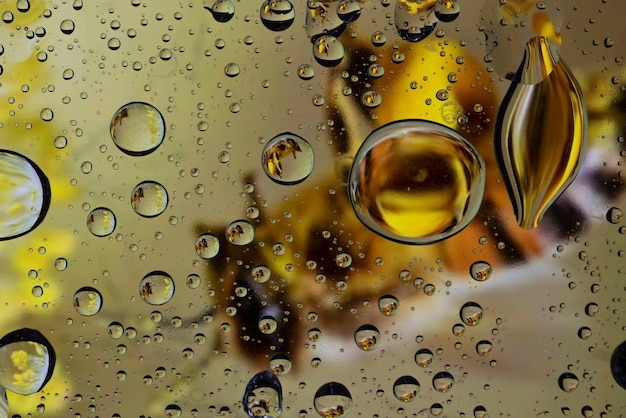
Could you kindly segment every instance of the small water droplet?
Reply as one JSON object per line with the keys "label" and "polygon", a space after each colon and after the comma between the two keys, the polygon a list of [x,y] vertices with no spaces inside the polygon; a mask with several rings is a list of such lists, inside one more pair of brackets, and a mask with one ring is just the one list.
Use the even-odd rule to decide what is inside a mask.
{"label": "small water droplet", "polygon": [[308,64],[303,64],[298,67],[297,72],[298,76],[303,80],[308,80],[312,79],[315,75],[314,67]]}
{"label": "small water droplet", "polygon": [[28,12],[30,9],[30,2],[27,0],[17,0],[16,5],[17,10],[23,13]]}
{"label": "small water droplet", "polygon": [[67,35],[68,35],[74,32],[75,28],[75,23],[70,19],[64,19],[60,24],[60,28],[61,32]]}
{"label": "small water droplet", "polygon": [[462,324],[458,323],[453,326],[452,331],[455,336],[461,336],[464,334],[465,330],[465,326]]}
{"label": "small water droplet", "polygon": [[581,327],[578,331],[578,337],[584,340],[588,339],[591,337],[592,333],[591,329],[588,327]]}
{"label": "small water droplet", "polygon": [[486,356],[491,352],[492,348],[492,344],[490,341],[486,340],[480,340],[476,345],[476,350],[478,354],[482,356]]}
{"label": "small water droplet", "polygon": [[357,0],[341,0],[337,5],[337,14],[341,20],[348,23],[353,22],[357,20],[361,13],[362,8],[360,2]]}
{"label": "small water droplet", "polygon": [[403,402],[408,402],[413,401],[416,397],[420,390],[420,385],[418,381],[412,376],[401,376],[394,382],[393,389],[394,396],[399,400]]}
{"label": "small water droplet", "polygon": [[267,370],[259,373],[252,377],[246,386],[242,402],[245,411],[249,417],[256,417],[271,418],[280,417],[282,413],[282,388],[280,382],[276,376],[272,371]]}
{"label": "small water droplet", "polygon": [[52,110],[49,108],[43,108],[40,113],[40,118],[44,121],[48,122],[53,120],[54,115]]}
{"label": "small water droplet", "polygon": [[460,316],[462,321],[466,324],[472,326],[478,325],[481,320],[483,316],[483,310],[481,306],[476,303],[472,302],[468,302],[463,305],[460,311]]}
{"label": "small water droplet", "polygon": [[168,193],[164,186],[154,181],[145,181],[138,184],[133,190],[130,201],[132,208],[138,215],[149,218],[157,216],[164,212],[167,207],[168,201]]}
{"label": "small water droplet", "polygon": [[275,353],[271,358],[269,363],[270,369],[275,374],[280,376],[287,374],[291,370],[292,364],[291,360],[289,356],[283,353]]}
{"label": "small water droplet", "polygon": [[376,91],[370,90],[363,93],[361,97],[361,104],[366,107],[372,109],[378,107],[382,102],[382,95]]}
{"label": "small water droplet", "polygon": [[263,265],[259,265],[252,269],[251,274],[252,277],[255,282],[260,283],[264,283],[268,281],[270,279],[271,275],[271,271],[267,266]]}
{"label": "small water droplet", "polygon": [[232,0],[217,0],[210,6],[205,5],[204,8],[210,11],[214,19],[218,22],[222,23],[227,22],[231,20],[235,13],[235,8],[234,4]]}
{"label": "small water droplet", "polygon": [[196,252],[201,258],[206,259],[210,259],[214,257],[218,254],[220,246],[219,239],[215,236],[209,233],[205,233],[200,235],[196,240],[195,245]]}
{"label": "small water droplet", "polygon": [[254,229],[252,225],[248,222],[244,220],[239,220],[233,222],[226,228],[225,235],[228,241],[232,244],[238,246],[244,246],[252,242],[254,238]]}
{"label": "small water droplet", "polygon": [[416,352],[415,357],[415,361],[417,365],[424,368],[429,366],[433,361],[434,356],[431,350],[427,349],[421,349]]}
{"label": "small water droplet", "polygon": [[620,209],[616,207],[612,207],[607,211],[606,218],[609,222],[613,224],[617,224],[621,222],[623,218],[623,211]]}
{"label": "small water droplet", "polygon": [[366,324],[359,327],[356,331],[354,335],[355,342],[360,349],[364,351],[370,351],[375,349],[378,345],[380,341],[380,332],[374,325]]}
{"label": "small water droplet", "polygon": [[350,254],[346,253],[340,253],[336,255],[335,260],[336,263],[338,267],[345,268],[349,267],[352,263],[352,257]]}
{"label": "small water droplet", "polygon": [[314,407],[317,413],[324,418],[342,418],[348,415],[352,406],[352,398],[350,393],[346,387],[342,384],[337,382],[330,382],[322,385],[316,392],[314,398]]}
{"label": "small water droplet", "polygon": [[444,372],[438,372],[433,378],[432,382],[434,389],[440,392],[444,393],[449,391],[452,387],[454,383],[454,379],[452,375],[448,372],[442,371]]}
{"label": "small water droplet", "polygon": [[124,334],[124,328],[122,324],[118,322],[111,322],[107,328],[107,332],[112,338],[117,339],[121,338]]}
{"label": "small water droplet", "polygon": [[596,316],[599,311],[599,307],[596,303],[590,302],[592,303],[588,303],[585,308],[585,313],[589,316],[591,317]]}
{"label": "small water droplet", "polygon": [[28,233],[42,222],[50,206],[51,194],[50,185],[48,179],[35,163],[22,155],[6,150],[0,150],[0,176],[2,180],[0,191],[0,240],[12,239]]}
{"label": "small water droplet", "polygon": [[82,287],[76,291],[73,297],[73,305],[75,309],[80,315],[87,316],[92,316],[97,314],[101,310],[103,301],[102,297],[99,291],[92,287]]}
{"label": "small water droplet", "polygon": [[110,235],[115,230],[116,224],[116,219],[114,213],[109,209],[103,207],[99,207],[91,211],[87,217],[87,226],[89,231],[94,235],[100,237],[104,237]]}
{"label": "small water droplet", "polygon": [[267,176],[278,184],[291,185],[299,183],[306,179],[312,172],[314,165],[314,156],[313,149],[307,141],[297,135],[287,132],[274,136],[265,146],[262,155],[262,166]]}
{"label": "small water droplet", "polygon": [[575,391],[578,386],[579,382],[578,377],[572,373],[567,372],[560,375],[558,381],[559,387],[565,392],[571,392]]}
{"label": "small water droplet", "polygon": [[382,46],[386,43],[387,39],[385,34],[383,32],[379,31],[375,31],[372,35],[371,37],[371,41],[374,46],[378,47]]}
{"label": "small water droplet", "polygon": [[459,232],[468,225],[479,209],[484,190],[485,178],[484,162],[472,145],[456,131],[442,125],[422,120],[403,120],[386,125],[372,132],[361,146],[355,157],[349,177],[349,192],[353,207],[359,219],[369,228],[386,238],[403,243],[423,245],[443,240]]}
{"label": "small water droplet", "polygon": [[479,261],[472,264],[470,268],[470,274],[473,279],[477,281],[483,281],[488,280],[492,272],[492,266],[488,263],[483,261]]}
{"label": "small water droplet", "polygon": [[147,303],[151,305],[162,305],[170,301],[174,293],[175,288],[173,279],[168,273],[161,271],[154,271],[149,273],[140,281],[139,288],[139,293],[142,299]]}
{"label": "small water droplet", "polygon": [[258,325],[258,327],[262,334],[270,334],[274,333],[277,329],[277,323],[276,319],[271,316],[264,316],[259,320]]}
{"label": "small water droplet", "polygon": [[434,10],[436,16],[440,21],[445,22],[451,22],[457,19],[459,15],[461,10],[460,3],[458,0],[438,0]]}
{"label": "small water droplet", "polygon": [[322,35],[316,39],[313,45],[313,55],[316,61],[321,65],[327,67],[335,67],[344,59],[344,48],[341,42],[336,37],[329,35]]}
{"label": "small water droplet", "polygon": [[381,313],[386,316],[392,316],[396,314],[399,308],[399,303],[398,299],[394,296],[390,295],[384,295],[379,298],[378,302],[378,306]]}
{"label": "small water droplet", "polygon": [[165,133],[165,122],[160,112],[153,106],[149,104],[140,102],[133,102],[123,106],[115,112],[110,124],[110,133],[113,141],[120,150],[129,155],[136,156],[142,156],[150,153],[157,149],[164,139]]}
{"label": "small water droplet", "polygon": [[474,408],[473,415],[474,413],[474,418],[486,418],[488,417],[486,408],[483,406],[477,406]]}
{"label": "small water droplet", "polygon": [[225,75],[232,78],[238,76],[240,73],[240,68],[238,64],[232,62],[225,65],[224,71]]}

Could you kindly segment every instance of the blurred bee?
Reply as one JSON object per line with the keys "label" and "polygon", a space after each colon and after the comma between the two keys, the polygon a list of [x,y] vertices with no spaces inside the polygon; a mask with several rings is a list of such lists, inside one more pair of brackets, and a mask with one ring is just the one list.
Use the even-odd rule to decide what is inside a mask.
{"label": "blurred bee", "polygon": [[[533,230],[522,230],[517,224],[508,195],[497,168],[492,139],[503,81],[465,51],[454,38],[432,37],[418,43],[399,41],[392,47],[374,47],[369,36],[341,37],[346,53],[340,66],[329,74],[328,109],[329,142],[332,148],[330,161],[318,162],[314,175],[301,185],[286,190],[281,202],[267,208],[258,172],[248,174],[244,181],[258,185],[248,204],[258,209],[259,216],[250,220],[255,229],[255,241],[246,247],[222,246],[220,255],[208,261],[208,274],[217,296],[215,312],[232,305],[237,306],[236,325],[239,348],[250,358],[265,362],[275,351],[294,355],[307,341],[307,329],[314,327],[346,335],[350,312],[359,312],[360,321],[369,318],[357,309],[365,304],[375,304],[379,296],[391,294],[399,299],[420,297],[415,288],[430,282],[439,283],[458,274],[469,276],[469,266],[484,259],[494,267],[528,262],[552,248],[554,241],[579,233],[585,226],[590,215],[571,193],[565,193],[548,212],[540,226]],[[372,130],[391,122],[405,119],[424,119],[440,123],[462,133],[478,150],[485,160],[487,175],[482,207],[474,220],[460,233],[444,241],[429,246],[407,246],[384,239],[368,229],[356,218],[347,194],[346,177],[351,157]],[[590,170],[583,170],[577,184],[588,185],[607,203],[624,193],[624,183],[599,163]],[[274,162],[276,172],[280,175],[280,159],[299,150],[287,141],[265,155]],[[257,323],[270,312],[277,324],[276,332],[263,335]],[[371,90],[383,94],[382,103],[374,109],[363,104],[361,99]],[[590,102],[590,127],[600,126],[602,115],[596,113],[597,106]],[[259,265],[266,265],[272,273],[270,279],[256,277],[253,273]],[[602,111],[614,116],[616,107],[626,105],[623,97]],[[195,232],[220,231],[221,226],[198,224]],[[234,288],[245,285],[249,290],[244,298],[236,297]],[[278,242],[286,248],[284,254],[275,254],[271,249]],[[314,312],[315,323],[307,323],[307,312]],[[339,262],[343,253],[351,255],[351,262]],[[378,63],[376,73],[369,69]]]}
{"label": "blurred bee", "polygon": [[281,140],[274,144],[265,151],[264,160],[267,168],[269,172],[282,178],[283,170],[281,160],[292,154],[295,160],[297,157],[297,152],[302,152],[302,150],[297,142],[292,138],[288,138]]}

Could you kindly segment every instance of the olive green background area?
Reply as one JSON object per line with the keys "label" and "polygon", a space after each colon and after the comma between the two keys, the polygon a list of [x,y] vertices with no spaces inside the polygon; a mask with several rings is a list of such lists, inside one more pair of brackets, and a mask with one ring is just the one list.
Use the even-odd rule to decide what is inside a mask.
{"label": "olive green background area", "polygon": [[[322,383],[336,381],[346,385],[354,400],[350,416],[430,416],[433,403],[443,405],[442,417],[471,417],[475,407],[483,405],[490,416],[562,416],[582,416],[582,407],[591,406],[594,416],[618,417],[626,414],[625,392],[612,378],[608,362],[615,347],[626,339],[623,224],[610,224],[604,216],[612,205],[626,210],[624,186],[624,58],[626,39],[620,19],[625,7],[617,0],[564,0],[561,55],[583,87],[589,111],[589,145],[581,173],[537,230],[518,230],[509,200],[498,185],[484,192],[491,205],[454,239],[434,246],[407,247],[373,235],[357,221],[345,193],[345,166],[379,119],[411,113],[441,115],[446,107],[430,93],[449,86],[444,77],[453,70],[461,75],[451,89],[466,106],[486,97],[497,105],[510,85],[485,63],[484,35],[479,31],[482,1],[461,1],[462,13],[456,22],[440,24],[422,46],[399,40],[393,24],[393,5],[386,8],[378,1],[363,2],[362,15],[339,37],[347,49],[341,68],[324,68],[315,62],[304,28],[306,3],[294,1],[296,20],[288,30],[278,33],[266,29],[259,19],[260,1],[235,2],[236,14],[229,23],[216,22],[200,1],[176,2],[85,1],[78,11],[70,1],[31,1],[30,12],[17,12],[14,2],[0,1],[0,14],[12,10],[14,21],[1,23],[0,148],[19,152],[37,163],[50,180],[53,200],[44,222],[27,235],[0,243],[0,334],[25,327],[38,329],[55,346],[57,362],[53,378],[40,392],[27,397],[9,394],[11,414],[39,417],[166,416],[166,406],[176,404],[185,416],[246,416],[240,404],[247,381],[258,372],[268,369],[271,355],[285,351],[292,358],[292,370],[282,377],[284,416],[315,416],[313,396]],[[165,141],[155,152],[139,158],[122,153],[111,140],[108,127],[116,110],[133,100],[149,103],[161,111],[166,123]],[[312,176],[294,187],[276,184],[266,176],[260,164],[264,143],[282,132],[293,132],[310,142],[316,155]],[[143,219],[130,208],[132,188],[148,179],[165,186],[170,200],[164,214]],[[153,270],[166,271],[176,283],[172,300],[161,306],[150,306],[140,298],[140,279]],[[376,60],[385,67],[385,75],[373,84],[384,100],[379,108],[367,111],[355,98],[367,81],[357,64]],[[107,206],[118,219],[114,233],[104,238],[92,236],[85,225],[90,209]],[[74,292],[85,285],[98,289],[104,298],[101,312],[89,318],[78,314],[72,304]],[[230,245],[223,234],[228,223],[244,218],[255,227],[255,242],[243,248]],[[479,303],[485,311],[480,323],[456,337],[451,331],[465,302]],[[404,404],[393,396],[393,382],[402,375],[413,375],[422,385],[416,400]],[[211,261],[201,260],[193,248],[197,236],[208,231],[220,238],[220,253]],[[465,130],[463,134],[482,141],[481,153],[493,148],[491,130],[498,110],[484,105],[484,132]],[[375,325],[381,332],[380,344],[372,351],[360,351],[353,334],[363,324]],[[495,267],[489,280],[476,283],[468,274],[470,264],[483,259]],[[397,315],[387,318],[377,309],[378,298],[391,293],[400,300]],[[441,394],[431,386],[434,374],[448,370],[456,380],[450,391]],[[275,335],[259,336],[258,321],[265,312],[280,320]],[[272,269],[272,279],[263,285],[250,280],[250,270],[260,263]],[[559,389],[558,377],[569,371],[581,380],[574,393]],[[426,347],[435,353],[432,365],[422,368],[413,361],[416,350]],[[376,29],[385,32],[388,43],[374,50],[369,39]],[[309,81],[298,78],[298,65],[312,64],[316,76]],[[353,257],[351,268],[337,268],[334,257],[344,251]],[[127,330],[119,340],[108,334],[109,323],[120,322]],[[480,340],[491,340],[494,349],[484,358],[474,348]],[[412,283],[417,277],[436,287],[430,297]],[[405,52],[405,63],[397,66],[388,59],[394,49]],[[58,29],[65,18],[75,21],[75,32],[66,35]],[[437,58],[441,51],[464,57],[465,64]],[[241,74],[229,78],[223,69],[230,63],[238,63]],[[201,276],[201,285],[194,289],[185,284],[190,273]],[[488,165],[487,177],[501,186],[498,169]],[[253,206],[262,212],[256,220],[246,218],[246,208]],[[69,142],[64,149],[55,148],[54,139],[62,134]],[[585,306],[593,302],[600,307],[596,316],[586,315]],[[40,120],[43,107],[55,112],[51,122]],[[593,333],[586,341],[578,337],[580,327],[589,327]],[[322,331],[315,343],[306,336],[311,327]],[[54,267],[60,256],[69,262],[64,272]],[[278,242],[286,248],[283,256],[271,251]],[[120,40],[119,50],[108,48],[112,37]],[[402,269],[412,272],[410,281],[399,279]],[[318,272],[327,275],[325,283],[314,281]],[[35,285],[44,288],[42,296],[33,296]],[[353,86],[352,96],[341,93],[345,86]],[[502,52],[521,59],[521,51]],[[248,290],[238,297],[237,286]]]}

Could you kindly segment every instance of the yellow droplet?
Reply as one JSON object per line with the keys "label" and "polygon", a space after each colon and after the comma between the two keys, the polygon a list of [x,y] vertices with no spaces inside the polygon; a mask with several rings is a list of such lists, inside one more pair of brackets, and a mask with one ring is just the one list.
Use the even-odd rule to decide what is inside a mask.
{"label": "yellow droplet", "polygon": [[549,207],[564,191],[576,176],[580,168],[587,135],[587,112],[581,89],[570,70],[560,58],[556,49],[543,37],[534,37],[527,44],[525,56],[501,106],[495,132],[496,138],[495,145],[497,158],[520,226],[527,229],[536,227]]}

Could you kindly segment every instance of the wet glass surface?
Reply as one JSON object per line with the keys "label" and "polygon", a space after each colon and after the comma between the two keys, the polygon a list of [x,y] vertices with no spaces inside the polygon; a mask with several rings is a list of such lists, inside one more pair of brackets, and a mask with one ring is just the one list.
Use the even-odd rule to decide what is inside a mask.
{"label": "wet glass surface", "polygon": [[0,417],[29,417],[353,417],[622,416],[626,414],[625,238],[626,78],[626,35],[620,22],[624,7],[618,0],[377,0],[291,1],[287,0],[155,2],[145,0],[73,1],[0,1],[0,337]]}

